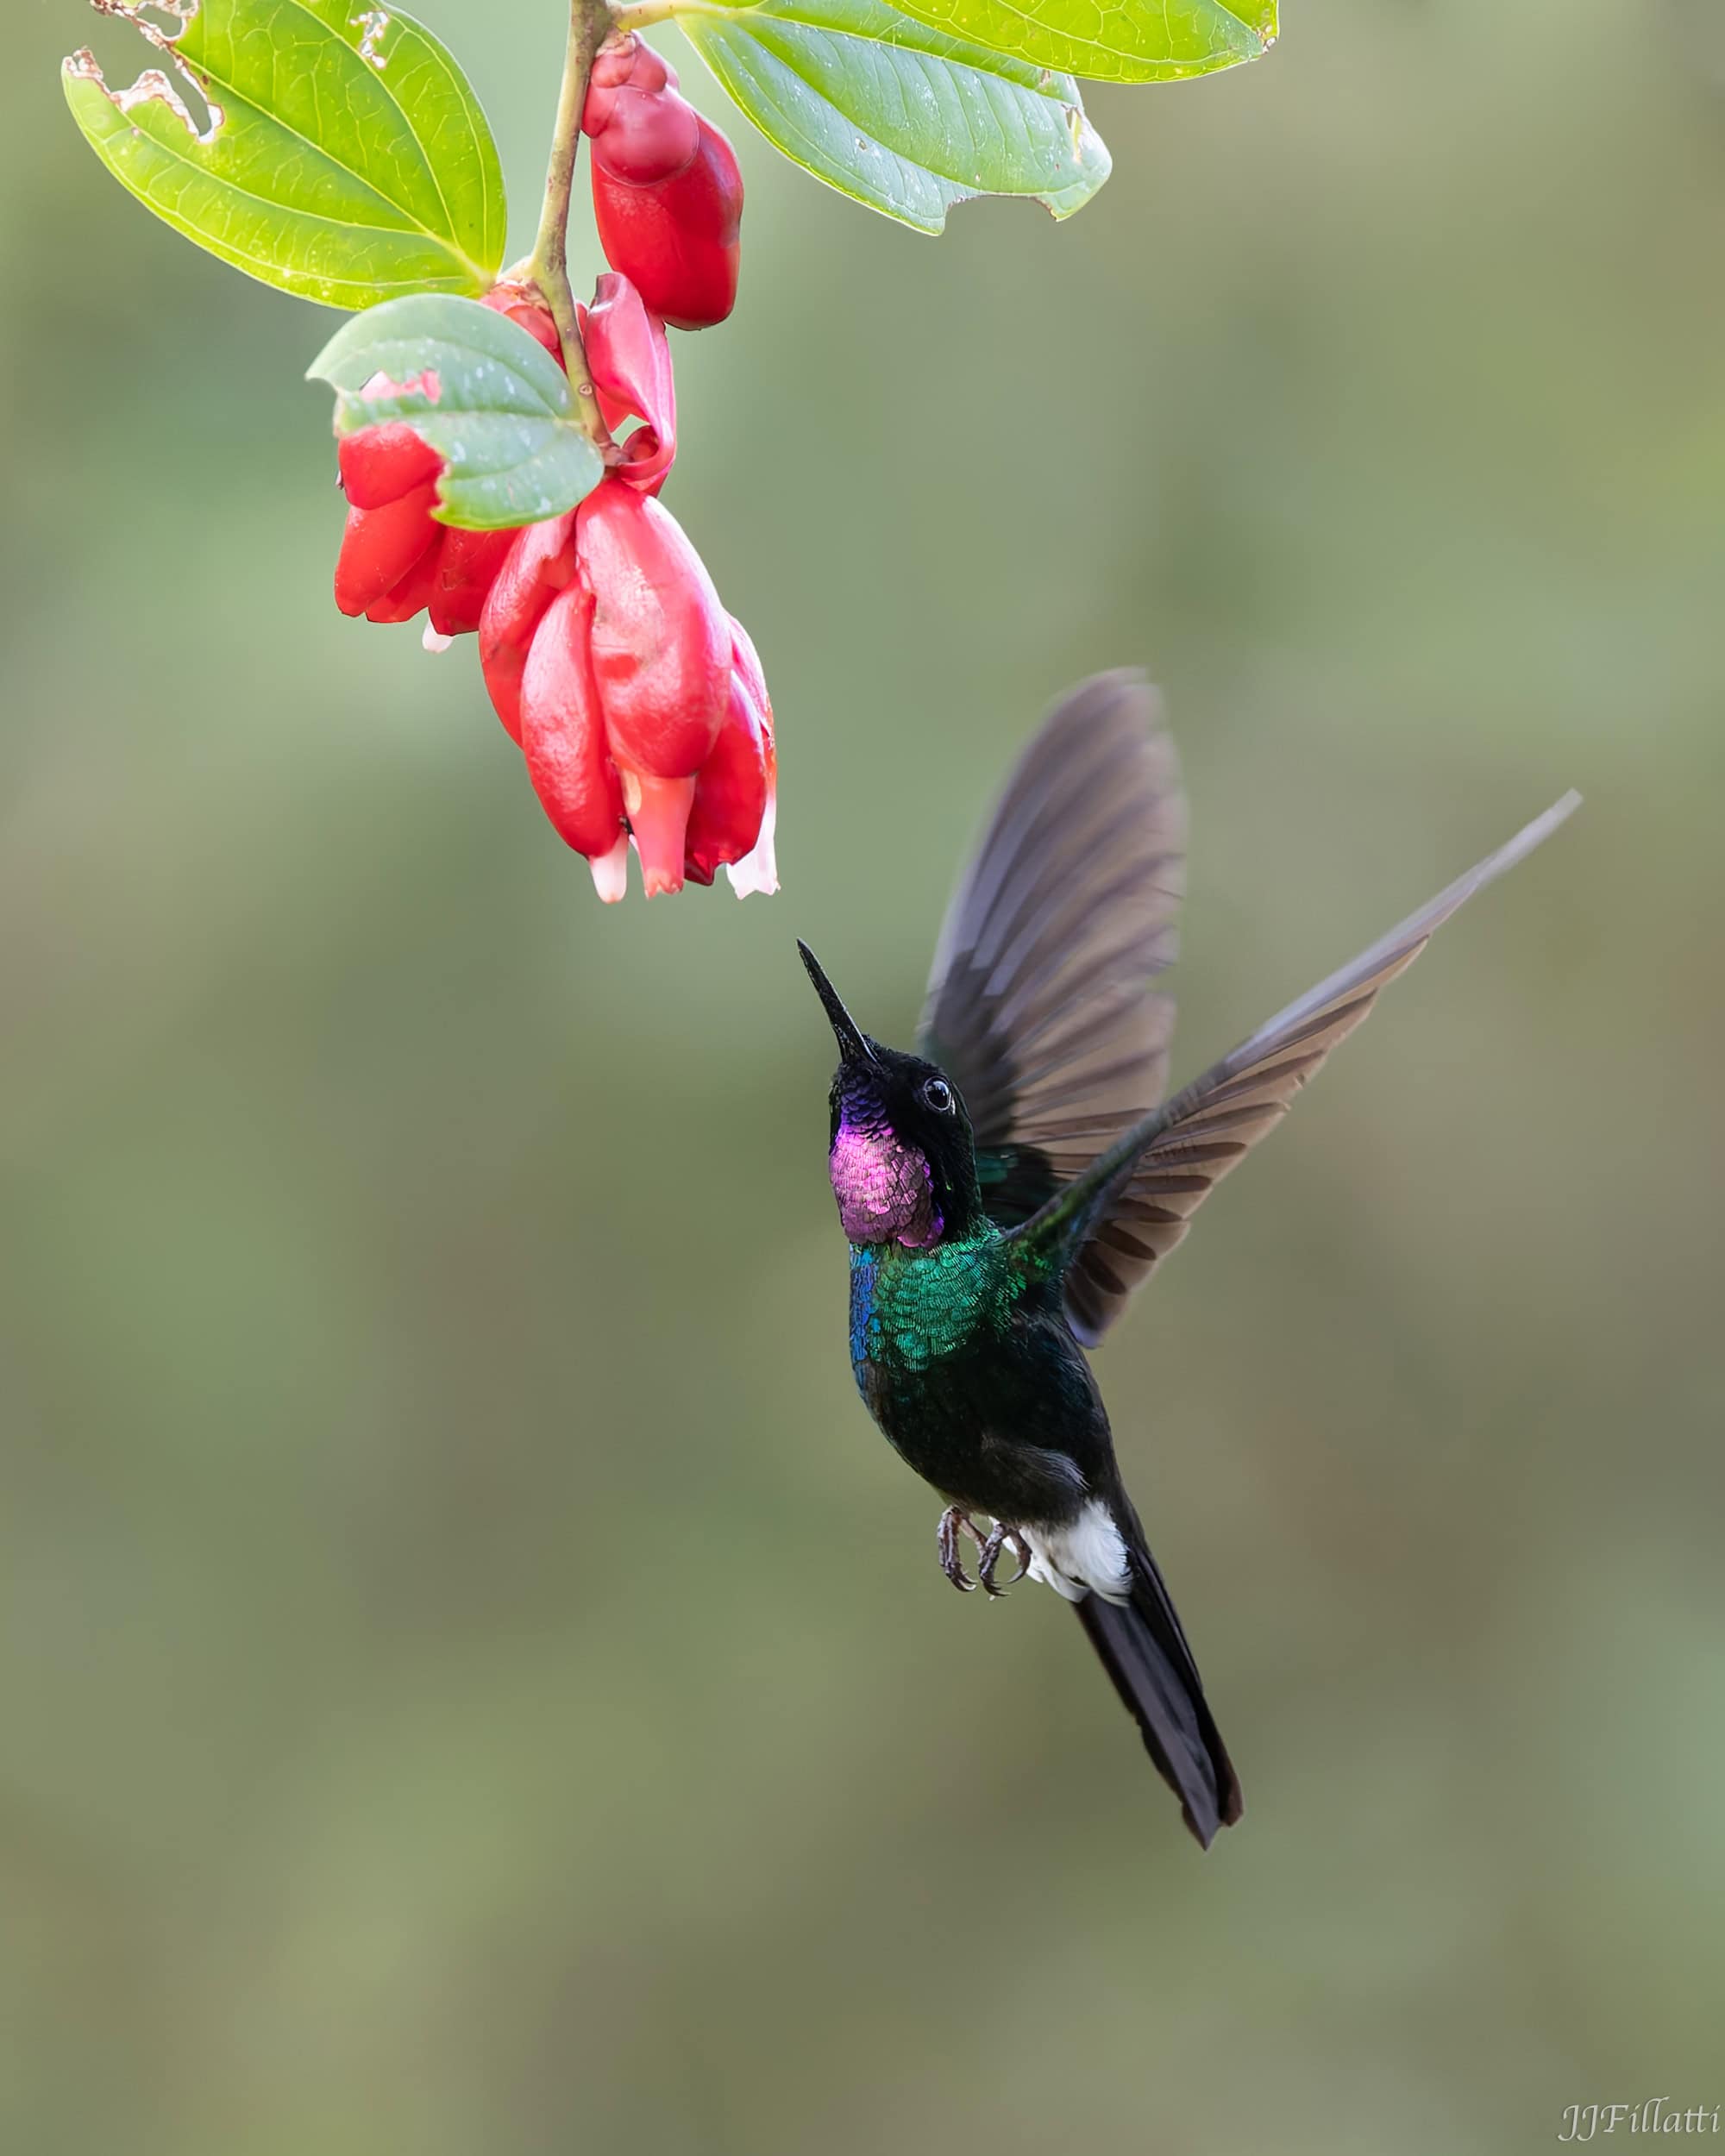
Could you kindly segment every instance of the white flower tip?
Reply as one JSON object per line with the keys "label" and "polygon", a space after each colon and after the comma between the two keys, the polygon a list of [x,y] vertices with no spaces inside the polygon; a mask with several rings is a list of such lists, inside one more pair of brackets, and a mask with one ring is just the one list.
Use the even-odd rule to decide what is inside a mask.
{"label": "white flower tip", "polygon": [[424,651],[433,654],[441,654],[451,649],[455,640],[453,636],[441,634],[435,630],[428,619],[423,632],[422,642]]}
{"label": "white flower tip", "polygon": [[773,895],[779,890],[775,841],[776,813],[776,794],[769,794],[755,847],[737,862],[726,867],[726,874],[738,899],[753,894]]}
{"label": "white flower tip", "polygon": [[740,899],[756,894],[774,895],[780,888],[776,874],[770,863],[762,864],[751,856],[741,862],[727,866],[726,872],[735,893]]}
{"label": "white flower tip", "polygon": [[623,833],[607,854],[590,858],[589,866],[597,895],[602,902],[610,905],[621,901],[626,896],[629,843],[627,835]]}

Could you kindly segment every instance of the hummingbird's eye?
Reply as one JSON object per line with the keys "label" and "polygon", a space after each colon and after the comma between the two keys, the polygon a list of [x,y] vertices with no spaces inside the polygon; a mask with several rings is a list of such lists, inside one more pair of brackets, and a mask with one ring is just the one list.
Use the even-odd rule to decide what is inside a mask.
{"label": "hummingbird's eye", "polygon": [[944,1079],[934,1077],[925,1081],[922,1088],[922,1098],[926,1106],[938,1112],[950,1112],[954,1106],[954,1097],[951,1087]]}

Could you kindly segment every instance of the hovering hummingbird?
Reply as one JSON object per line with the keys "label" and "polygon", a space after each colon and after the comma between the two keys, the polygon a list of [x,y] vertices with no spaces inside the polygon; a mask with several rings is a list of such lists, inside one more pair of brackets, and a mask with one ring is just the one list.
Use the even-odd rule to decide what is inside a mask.
{"label": "hovering hummingbird", "polygon": [[[1087,681],[1057,706],[1023,755],[950,904],[938,944],[915,1054],[889,1049],[860,1031],[806,943],[798,945],[841,1049],[831,1093],[830,1176],[850,1250],[850,1350],[855,1378],[868,1409],[901,1458],[948,1501],[937,1536],[940,1564],[956,1587],[995,1594],[1001,1553],[1070,1602],[1201,1846],[1242,1815],[1241,1791],[1174,1607],[1120,1477],[1106,1408],[1087,1358],[1136,1288],[1184,1236],[1193,1213],[1457,907],[1538,846],[1579,804],[1572,793],[1161,1106],[1174,1019],[1173,1000],[1147,986],[1175,958],[1187,818],[1175,752],[1152,691],[1139,674],[1117,672]],[[976,1545],[976,1582],[965,1570],[960,1535]]]}

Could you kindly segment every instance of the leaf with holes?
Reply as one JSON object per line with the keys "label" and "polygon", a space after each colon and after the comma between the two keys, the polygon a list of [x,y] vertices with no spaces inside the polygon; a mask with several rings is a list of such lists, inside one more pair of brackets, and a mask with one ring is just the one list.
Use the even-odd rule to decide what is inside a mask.
{"label": "leaf with holes", "polygon": [[1129,84],[1176,80],[1201,76],[1262,57],[1277,37],[1277,0],[895,0],[899,6],[922,23],[1038,66],[1063,69],[1087,79]]}
{"label": "leaf with holes", "polygon": [[983,194],[1028,197],[1064,218],[1082,206],[1108,178],[1109,154],[1086,118],[1076,83],[925,25],[877,0],[694,0],[674,11],[678,25],[729,95],[783,154],[839,191],[915,229],[938,234],[952,204]]}
{"label": "leaf with holes", "polygon": [[500,313],[468,299],[426,293],[388,301],[342,325],[307,372],[338,392],[334,428],[342,436],[379,423],[405,422],[446,461],[436,513],[441,521],[474,530],[508,529],[560,514],[584,498],[602,475],[601,458],[579,422],[575,398],[560,366],[528,332]]}
{"label": "leaf with holes", "polygon": [[[131,192],[177,230],[249,275],[303,298],[356,310],[413,290],[478,294],[493,282],[505,251],[505,202],[499,161],[482,109],[460,68],[438,40],[405,14],[334,0],[158,0],[147,16],[133,0],[91,0],[99,12],[129,22],[159,60],[125,89],[110,89],[88,49],[64,63],[64,89],[75,119],[104,163]],[[188,100],[208,110],[203,125]]]}

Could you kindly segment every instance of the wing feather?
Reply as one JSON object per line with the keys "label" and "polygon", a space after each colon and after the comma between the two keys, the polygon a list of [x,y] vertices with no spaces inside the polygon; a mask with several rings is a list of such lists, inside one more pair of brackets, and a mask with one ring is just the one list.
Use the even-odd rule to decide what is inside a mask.
{"label": "wing feather", "polygon": [[1175,1009],[1146,984],[1174,960],[1184,876],[1185,810],[1175,753],[1153,692],[1140,674],[1123,671],[1087,681],[1057,705],[1021,758],[950,906],[933,962],[919,1044],[957,1084],[972,1121],[987,1206],[1002,1226],[1018,1223],[1161,1097]]}
{"label": "wing feather", "polygon": [[1019,1238],[1027,1257],[1063,1257],[1067,1315],[1082,1343],[1095,1344],[1138,1284],[1184,1237],[1195,1212],[1211,1191],[1286,1112],[1293,1100],[1337,1045],[1365,1019],[1382,989],[1414,962],[1437,929],[1475,893],[1527,856],[1580,805],[1573,791],[1356,958],[1289,1005],[1163,1106],[1121,1133],[1022,1226]]}

